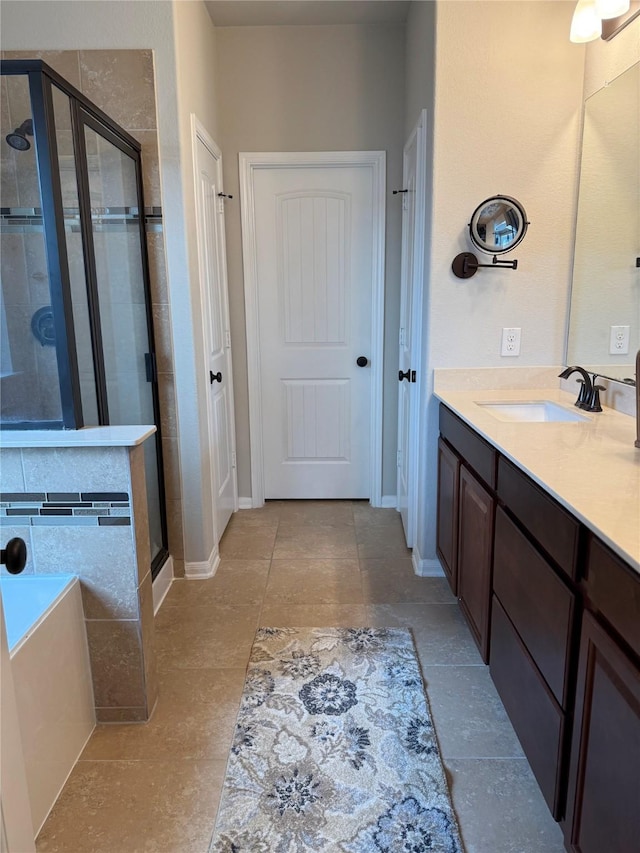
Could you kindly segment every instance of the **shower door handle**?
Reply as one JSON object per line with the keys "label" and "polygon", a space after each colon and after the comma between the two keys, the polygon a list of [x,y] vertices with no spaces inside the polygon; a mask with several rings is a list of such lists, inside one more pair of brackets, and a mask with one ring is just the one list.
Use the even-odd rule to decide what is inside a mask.
{"label": "shower door handle", "polygon": [[5,548],[0,549],[0,564],[6,565],[7,571],[11,574],[19,574],[24,570],[27,558],[27,549],[24,540],[18,537],[9,540]]}
{"label": "shower door handle", "polygon": [[152,383],[157,382],[158,377],[157,372],[157,365],[155,353],[151,352],[145,354],[145,363],[146,381]]}

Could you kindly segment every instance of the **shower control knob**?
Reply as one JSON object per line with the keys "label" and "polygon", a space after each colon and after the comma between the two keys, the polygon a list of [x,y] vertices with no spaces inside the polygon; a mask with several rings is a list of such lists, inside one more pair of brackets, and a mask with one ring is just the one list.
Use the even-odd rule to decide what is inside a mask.
{"label": "shower control knob", "polygon": [[24,540],[16,536],[7,542],[6,548],[0,550],[0,563],[6,566],[7,570],[10,574],[18,574],[22,572],[25,567],[27,558],[27,549]]}

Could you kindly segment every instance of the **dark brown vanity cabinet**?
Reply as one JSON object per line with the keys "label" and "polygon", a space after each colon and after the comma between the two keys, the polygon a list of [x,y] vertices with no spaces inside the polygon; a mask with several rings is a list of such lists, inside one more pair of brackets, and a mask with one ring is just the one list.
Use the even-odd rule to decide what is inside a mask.
{"label": "dark brown vanity cabinet", "polygon": [[437,551],[447,578],[453,593],[457,596],[457,551],[460,459],[446,443],[440,438],[438,442],[438,490],[437,513]]}
{"label": "dark brown vanity cabinet", "polygon": [[489,660],[489,628],[491,593],[491,573],[493,542],[493,528],[495,509],[495,499],[465,466],[460,467],[458,537],[458,600],[485,663]]}
{"label": "dark brown vanity cabinet", "polygon": [[445,407],[440,408],[439,474],[437,536],[437,549],[452,589],[458,600],[485,663],[488,659],[491,593],[491,573],[493,550],[493,530],[495,510],[496,452],[492,447]]}
{"label": "dark brown vanity cabinet", "polygon": [[562,823],[567,850],[577,853],[636,853],[640,846],[640,576],[527,475],[444,406],[440,408],[438,523],[438,553],[474,636],[488,664],[494,682],[552,814]]}
{"label": "dark brown vanity cabinet", "polygon": [[570,675],[571,651],[575,627],[575,594],[502,507],[497,510],[493,575],[493,606],[492,611],[490,673],[549,807],[555,818],[561,819],[564,807],[564,783],[566,776],[566,752],[567,724],[572,696]]}
{"label": "dark brown vanity cabinet", "polygon": [[569,784],[568,804],[565,834],[567,849],[583,853],[637,853],[640,842],[640,670],[590,613],[586,613],[582,630]]}
{"label": "dark brown vanity cabinet", "polygon": [[567,849],[581,853],[599,853],[604,850],[614,853],[636,853],[640,844],[640,579],[602,543],[592,536],[589,546],[584,584],[586,611],[582,626],[570,764],[565,835]]}

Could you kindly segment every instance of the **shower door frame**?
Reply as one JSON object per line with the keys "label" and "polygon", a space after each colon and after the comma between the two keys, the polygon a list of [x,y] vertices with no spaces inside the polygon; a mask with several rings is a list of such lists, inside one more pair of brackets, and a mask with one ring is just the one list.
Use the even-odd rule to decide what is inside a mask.
{"label": "shower door frame", "polygon": [[156,576],[169,555],[158,384],[147,245],[145,234],[145,214],[140,143],[77,89],[41,59],[4,60],[0,61],[0,75],[28,76],[42,215],[54,328],[62,411],[61,421],[28,421],[0,424],[1,429],[78,429],[84,427],[69,270],[52,89],[53,84],[69,97],[75,168],[78,185],[78,198],[97,400],[99,425],[109,425],[105,364],[102,347],[97,276],[94,251],[88,170],[83,127],[89,126],[130,157],[134,161],[139,225],[140,249],[149,349],[146,359],[147,380],[151,386],[154,419],[162,546],[151,565],[152,577]]}
{"label": "shower door frame", "polygon": [[76,429],[84,426],[74,327],[60,176],[57,166],[58,157],[51,84],[50,76],[69,97],[72,104],[75,90],[41,60],[0,60],[0,74],[27,77],[33,122],[33,135],[38,173],[45,248],[55,335],[55,344],[61,402],[61,420],[11,422],[6,424],[0,422],[0,429]]}

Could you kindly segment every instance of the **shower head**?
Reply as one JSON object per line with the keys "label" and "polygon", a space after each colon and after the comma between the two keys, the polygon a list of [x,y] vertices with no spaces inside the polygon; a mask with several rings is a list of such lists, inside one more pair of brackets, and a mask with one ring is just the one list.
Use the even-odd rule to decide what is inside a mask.
{"label": "shower head", "polygon": [[32,119],[27,119],[11,133],[6,136],[6,142],[13,148],[19,151],[25,151],[30,149],[31,144],[27,138],[27,136],[33,136],[33,123]]}

